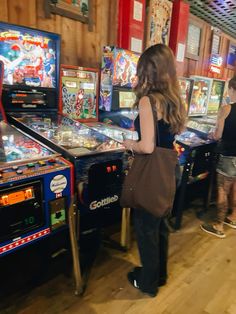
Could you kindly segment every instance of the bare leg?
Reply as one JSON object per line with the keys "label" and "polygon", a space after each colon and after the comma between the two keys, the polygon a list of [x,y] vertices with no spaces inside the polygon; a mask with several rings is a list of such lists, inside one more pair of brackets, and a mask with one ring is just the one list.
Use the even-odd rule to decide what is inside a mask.
{"label": "bare leg", "polygon": [[231,204],[232,213],[229,215],[228,216],[229,219],[233,221],[236,221],[236,179],[233,179],[233,182],[230,193],[230,199],[232,203]]}
{"label": "bare leg", "polygon": [[228,195],[229,195],[232,184],[232,179],[220,174],[217,174],[217,190],[218,194],[217,201],[217,217],[216,222],[212,225],[218,230],[223,231],[223,223],[226,217],[228,210]]}

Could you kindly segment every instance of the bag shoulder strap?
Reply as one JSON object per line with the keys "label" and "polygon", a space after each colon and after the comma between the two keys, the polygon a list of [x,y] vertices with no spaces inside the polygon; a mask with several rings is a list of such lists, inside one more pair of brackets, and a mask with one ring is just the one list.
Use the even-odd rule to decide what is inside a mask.
{"label": "bag shoulder strap", "polygon": [[155,97],[151,94],[148,95],[148,96],[151,106],[153,115],[154,125],[154,135],[156,142],[155,140],[155,145],[157,141],[158,145],[159,147],[160,145],[160,138],[158,122],[158,116],[157,112],[156,103]]}

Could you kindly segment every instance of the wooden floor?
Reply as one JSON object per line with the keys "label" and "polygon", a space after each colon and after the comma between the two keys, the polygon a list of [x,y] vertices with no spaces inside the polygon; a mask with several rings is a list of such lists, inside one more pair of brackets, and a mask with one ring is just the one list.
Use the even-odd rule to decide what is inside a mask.
{"label": "wooden floor", "polygon": [[137,248],[133,238],[131,251],[124,253],[109,249],[102,249],[99,254],[91,271],[86,291],[83,297],[74,297],[73,284],[73,278],[61,274],[44,284],[34,288],[31,292],[26,294],[22,293],[7,306],[1,313],[36,314],[50,314],[65,313],[72,314],[76,313],[83,314],[176,314],[236,314],[236,230],[226,228],[227,238],[219,239],[202,232],[199,227],[201,221],[197,219],[193,211],[187,211],[184,217],[183,228],[178,232],[172,233],[170,237],[169,266],[169,277],[168,284],[160,289],[156,298],[150,298],[142,294],[127,283],[126,274],[131,268],[139,263]]}

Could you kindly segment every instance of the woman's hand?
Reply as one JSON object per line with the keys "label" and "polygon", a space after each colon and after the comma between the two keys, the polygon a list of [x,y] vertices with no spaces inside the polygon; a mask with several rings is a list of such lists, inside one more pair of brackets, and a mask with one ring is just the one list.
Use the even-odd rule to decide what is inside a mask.
{"label": "woman's hand", "polygon": [[209,132],[207,138],[213,140],[215,139],[214,134],[214,130],[213,130]]}
{"label": "woman's hand", "polygon": [[123,141],[123,144],[127,150],[133,151],[134,147],[134,146],[136,143],[136,141],[128,139],[127,139]]}

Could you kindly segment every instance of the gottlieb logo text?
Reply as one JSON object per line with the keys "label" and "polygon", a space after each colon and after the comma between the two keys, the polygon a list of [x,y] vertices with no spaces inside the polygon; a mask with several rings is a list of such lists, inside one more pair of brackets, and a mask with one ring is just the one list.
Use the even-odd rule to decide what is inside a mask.
{"label": "gottlieb logo text", "polygon": [[94,201],[90,203],[90,206],[89,206],[91,210],[95,210],[96,209],[109,204],[112,203],[116,202],[118,200],[118,196],[116,195],[115,195],[111,197],[108,197],[99,201]]}

